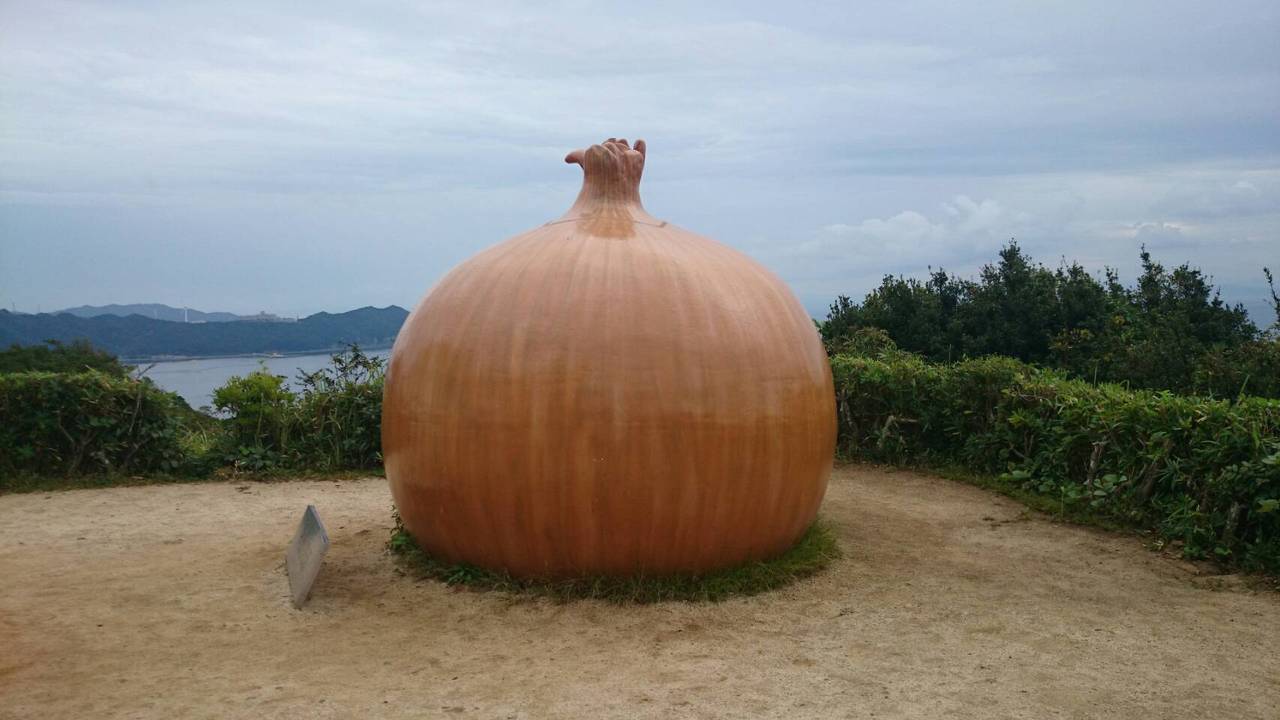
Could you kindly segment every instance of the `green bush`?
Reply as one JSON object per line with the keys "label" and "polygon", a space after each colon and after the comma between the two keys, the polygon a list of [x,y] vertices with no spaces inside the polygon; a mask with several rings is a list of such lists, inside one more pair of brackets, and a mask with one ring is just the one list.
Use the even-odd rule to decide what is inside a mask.
{"label": "green bush", "polygon": [[1222,398],[1233,398],[1243,395],[1250,395],[1280,399],[1280,338],[1273,337],[1249,342],[1232,348],[1217,349],[1201,357],[1194,371],[1194,384],[1198,392]]}
{"label": "green bush", "polygon": [[354,345],[346,351],[333,356],[330,367],[300,376],[302,394],[296,411],[300,433],[299,451],[308,464],[328,468],[369,468],[381,465],[381,418],[385,364],[383,359],[366,355]]}
{"label": "green bush", "polygon": [[[330,367],[298,376],[299,393],[292,392],[283,379],[262,369],[232,378],[214,392],[214,405],[223,417],[215,418],[193,410],[177,396],[157,389],[151,381],[96,370],[70,373],[30,372],[0,374],[0,475],[33,478],[105,473],[207,475],[226,465],[243,471],[369,469],[381,465],[381,408],[385,362],[353,347],[333,356]],[[62,350],[47,349],[23,357],[68,357]]]}
{"label": "green bush", "polygon": [[184,459],[179,446],[180,422],[176,397],[155,387],[150,381],[120,377],[94,370],[80,373],[31,372],[0,374],[0,474],[28,473],[67,476],[98,472],[144,473],[149,472],[170,473],[179,470]]}
{"label": "green bush", "polygon": [[290,439],[295,421],[297,398],[284,384],[285,377],[270,374],[264,367],[243,376],[233,376],[222,386],[216,389],[213,396],[215,410],[229,417],[226,422],[229,431],[225,437],[232,462],[243,469],[258,471],[269,469],[281,464],[290,449]]}
{"label": "green bush", "polygon": [[828,355],[842,354],[849,355],[870,356],[874,357],[885,353],[898,351],[898,346],[886,331],[877,327],[859,327],[848,329],[841,334],[828,341],[824,341]]}
{"label": "green bush", "polygon": [[244,376],[233,376],[222,386],[216,389],[213,396],[215,409],[229,416],[229,425],[232,429],[232,438],[240,445],[260,446],[275,449],[287,446],[291,411],[297,399],[284,385],[285,377],[270,374],[263,367]]}
{"label": "green bush", "polygon": [[21,346],[15,343],[5,350],[0,350],[0,373],[35,372],[77,373],[89,370],[97,370],[116,377],[124,377],[132,368],[121,363],[116,356],[94,347],[86,340],[80,340],[67,344],[54,340],[47,340],[44,345]]}
{"label": "green bush", "polygon": [[1156,530],[1165,540],[1181,542],[1188,557],[1213,556],[1251,568],[1280,572],[1280,401],[1244,397],[1235,402],[1091,384],[998,356],[941,366],[905,354],[878,357],[837,356],[832,359],[837,395],[842,452],[879,460],[963,466],[971,471],[999,476],[1007,487],[1054,500],[1061,512],[1087,513],[1131,526]]}
{"label": "green bush", "polygon": [[364,354],[356,345],[332,357],[330,367],[299,375],[300,394],[285,387],[285,378],[260,369],[247,375],[233,377],[214,392],[214,407],[226,416],[230,431],[224,439],[229,462],[240,470],[261,471],[284,467],[332,470],[374,468],[381,462],[381,415],[384,361]]}

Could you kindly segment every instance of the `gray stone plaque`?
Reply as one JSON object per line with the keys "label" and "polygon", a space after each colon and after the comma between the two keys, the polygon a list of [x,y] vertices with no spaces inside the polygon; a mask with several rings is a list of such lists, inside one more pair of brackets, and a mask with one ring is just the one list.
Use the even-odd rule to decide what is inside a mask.
{"label": "gray stone plaque", "polygon": [[297,530],[286,552],[286,566],[293,606],[300,609],[310,594],[312,586],[319,572],[325,554],[330,544],[327,534],[314,505],[308,505]]}

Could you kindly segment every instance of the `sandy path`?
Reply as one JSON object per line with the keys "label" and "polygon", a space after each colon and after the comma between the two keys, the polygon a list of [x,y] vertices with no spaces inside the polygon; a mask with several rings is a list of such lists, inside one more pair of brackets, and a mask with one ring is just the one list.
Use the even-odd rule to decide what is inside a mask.
{"label": "sandy path", "polygon": [[[828,573],[780,592],[713,605],[666,605],[621,608],[595,603],[555,604],[458,591],[401,577],[384,551],[390,501],[385,480],[157,486],[0,497],[0,718],[135,717],[494,717],[1018,717],[1275,718],[1280,702],[1280,598],[1273,594],[1203,589],[1179,564],[1143,549],[1136,540],[1029,518],[1018,504],[974,488],[912,473],[854,466],[836,471],[823,513],[838,528],[847,557]],[[316,502],[334,543],[310,605],[300,613],[289,608],[280,556],[304,503]]]}

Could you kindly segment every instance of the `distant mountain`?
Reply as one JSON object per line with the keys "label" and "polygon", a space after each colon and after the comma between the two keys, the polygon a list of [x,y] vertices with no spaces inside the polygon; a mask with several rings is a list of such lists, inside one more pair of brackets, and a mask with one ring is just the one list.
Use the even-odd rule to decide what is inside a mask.
{"label": "distant mountain", "polygon": [[48,338],[68,342],[82,338],[123,358],[139,359],[169,356],[202,356],[319,351],[335,349],[349,343],[371,346],[384,346],[392,343],[408,313],[403,307],[391,306],[384,308],[366,307],[339,314],[318,313],[294,322],[222,322],[188,323],[159,320],[135,314],[124,317],[108,314],[85,318],[69,314],[18,314],[0,309],[0,346],[41,344]]}
{"label": "distant mountain", "polygon": [[145,303],[141,304],[112,304],[101,306],[91,306],[85,305],[57,311],[51,314],[69,314],[83,318],[88,318],[109,315],[124,317],[132,315],[140,315],[147,318],[177,322],[227,322],[241,320],[241,316],[227,312],[204,312],[191,309],[179,308],[157,303]]}

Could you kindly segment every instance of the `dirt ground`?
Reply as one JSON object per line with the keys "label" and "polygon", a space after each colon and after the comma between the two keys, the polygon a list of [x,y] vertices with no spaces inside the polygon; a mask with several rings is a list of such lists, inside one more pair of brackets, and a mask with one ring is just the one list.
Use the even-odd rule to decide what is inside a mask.
{"label": "dirt ground", "polygon": [[[593,602],[563,604],[455,590],[402,576],[385,550],[391,501],[385,480],[194,484],[0,496],[0,718],[327,718],[370,717],[594,718],[882,717],[1027,718],[1276,718],[1280,702],[1280,595],[1196,575],[1193,567],[1146,550],[1136,538],[1054,524],[1005,499],[972,487],[914,473],[854,465],[836,471],[822,512],[839,531],[846,557],[823,575],[774,593],[715,604],[619,607]],[[300,612],[290,608],[281,557],[307,502],[316,503],[333,542],[309,605]]]}

